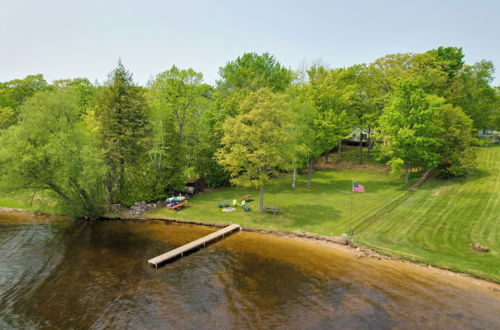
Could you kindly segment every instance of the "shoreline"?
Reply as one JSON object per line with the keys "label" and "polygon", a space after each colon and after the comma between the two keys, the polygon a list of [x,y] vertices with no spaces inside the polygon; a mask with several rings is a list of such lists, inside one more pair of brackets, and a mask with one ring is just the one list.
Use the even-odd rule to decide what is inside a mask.
{"label": "shoreline", "polygon": [[[500,292],[500,283],[487,279],[475,276],[471,274],[454,271],[429,264],[421,263],[406,259],[402,257],[381,253],[371,248],[359,245],[346,239],[336,236],[326,236],[305,232],[296,232],[280,230],[275,230],[246,227],[242,227],[242,231],[283,238],[293,239],[334,249],[353,255],[358,258],[368,258],[387,261],[414,266],[412,267],[431,269],[435,274],[459,277],[465,280],[471,284],[475,284],[495,292]],[[96,220],[84,220],[87,221],[104,221],[108,220],[137,222],[160,221],[166,223],[190,225],[202,226],[214,228],[222,228],[231,224],[215,223],[197,220],[182,220],[170,218],[150,217],[139,216],[131,217],[108,217],[104,216]],[[14,208],[0,207],[0,213],[15,214],[35,216],[59,216],[40,212],[34,212],[29,210]]]}

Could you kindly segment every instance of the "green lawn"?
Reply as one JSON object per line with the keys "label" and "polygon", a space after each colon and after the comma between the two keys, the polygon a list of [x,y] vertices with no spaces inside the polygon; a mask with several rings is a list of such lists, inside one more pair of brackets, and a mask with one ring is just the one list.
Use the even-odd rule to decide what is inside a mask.
{"label": "green lawn", "polygon": [[23,209],[31,209],[30,201],[32,197],[27,194],[23,193],[18,193],[20,194],[4,195],[0,196],[0,207],[16,208]]}
{"label": "green lawn", "polygon": [[[196,195],[189,201],[190,207],[177,212],[163,208],[155,210],[149,217],[162,217],[218,223],[238,223],[246,227],[295,231],[299,230],[324,235],[339,235],[349,230],[351,196],[353,199],[353,211],[352,216],[356,242],[382,252],[500,282],[500,146],[478,149],[478,166],[467,179],[442,180],[431,179],[416,191],[409,191],[400,178],[390,176],[372,162],[371,168],[328,169],[314,172],[312,186],[306,186],[306,175],[299,176],[297,189],[292,189],[290,175],[273,180],[273,184],[265,188],[265,205],[279,206],[280,212],[276,215],[258,213],[258,193],[257,189],[235,188],[224,188]],[[35,205],[30,208],[31,194],[26,193],[17,195],[0,197],[0,206],[30,209],[48,209],[42,204],[43,198],[35,199]],[[231,213],[224,213],[217,206],[217,201],[238,199],[245,194],[251,194],[254,198],[249,204],[253,210],[245,213],[240,207]],[[366,188],[366,194],[350,193],[352,177]],[[491,249],[487,254],[470,251],[470,244],[476,242]],[[349,168],[355,161],[355,151],[351,150],[342,157]]]}
{"label": "green lawn", "polygon": [[[355,229],[355,241],[382,252],[500,282],[500,147],[478,148],[478,166],[467,179],[444,180],[432,179],[427,182],[417,191],[409,191],[402,183],[402,179],[389,176],[386,171],[365,169],[322,170],[314,172],[312,187],[306,187],[306,176],[300,176],[297,189],[291,189],[289,176],[277,179],[266,191],[264,204],[281,207],[279,215],[257,213],[258,201],[258,191],[253,189],[235,188],[219,189],[192,197],[189,208],[177,212],[166,209],[156,210],[150,217],[164,217],[220,223],[238,223],[246,227],[288,230],[300,230],[323,235],[338,235],[348,231],[350,214],[350,195],[351,178],[364,185],[368,193],[353,195],[353,225]],[[255,200],[250,203],[253,211],[246,213],[238,207],[234,213],[224,213],[217,206],[217,201],[237,199],[244,194],[251,194]],[[487,254],[470,251],[470,244],[476,242],[491,249]]]}
{"label": "green lawn", "polygon": [[[500,147],[478,148],[478,167],[467,179],[443,180],[430,180],[419,190],[411,194],[388,212],[379,217],[375,217],[372,224],[363,228],[360,232],[358,242],[381,251],[450,269],[471,274],[500,282]],[[478,253],[470,250],[470,244],[476,242],[491,249],[489,253]]]}
{"label": "green lawn", "polygon": [[40,193],[37,193],[33,198],[33,193],[28,191],[23,191],[10,194],[4,194],[0,195],[0,207],[16,208],[28,210],[33,211],[41,211],[47,213],[54,213],[56,212],[50,201]]}
{"label": "green lawn", "polygon": [[[290,175],[275,180],[271,186],[266,187],[264,199],[266,205],[278,206],[281,211],[275,215],[267,213],[262,214],[258,212],[258,193],[257,189],[235,188],[224,188],[194,196],[190,201],[190,206],[180,211],[173,211],[163,208],[151,213],[150,217],[159,217],[163,216],[177,219],[196,220],[218,223],[238,223],[247,227],[287,230],[291,231],[300,230],[325,235],[338,235],[348,232],[349,225],[351,196],[353,204],[353,226],[359,225],[373,214],[386,208],[388,204],[404,195],[406,191],[401,179],[389,176],[385,170],[346,169],[340,170],[331,169],[313,172],[312,186],[306,186],[306,175],[299,176],[296,189],[292,189]],[[241,202],[240,196],[249,194],[255,199],[248,204],[252,207],[250,212],[244,212],[240,207],[231,213],[226,213],[217,207],[217,200],[231,202],[234,198]],[[350,194],[352,177],[358,183],[363,184],[368,191],[364,194],[358,193]]]}

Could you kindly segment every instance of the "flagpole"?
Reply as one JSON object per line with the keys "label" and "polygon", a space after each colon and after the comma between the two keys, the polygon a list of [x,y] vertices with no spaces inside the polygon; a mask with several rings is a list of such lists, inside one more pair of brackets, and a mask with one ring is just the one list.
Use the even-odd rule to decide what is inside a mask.
{"label": "flagpole", "polygon": [[351,240],[352,236],[352,217],[353,199],[353,194],[354,180],[352,177],[351,191],[350,206],[350,210],[349,227],[349,237]]}

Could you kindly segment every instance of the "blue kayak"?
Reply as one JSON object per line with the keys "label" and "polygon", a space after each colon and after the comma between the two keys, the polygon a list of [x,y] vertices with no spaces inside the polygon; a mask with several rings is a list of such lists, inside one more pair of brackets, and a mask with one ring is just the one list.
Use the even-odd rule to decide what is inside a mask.
{"label": "blue kayak", "polygon": [[184,196],[174,196],[170,198],[168,198],[164,201],[168,202],[181,201],[183,201],[187,198]]}

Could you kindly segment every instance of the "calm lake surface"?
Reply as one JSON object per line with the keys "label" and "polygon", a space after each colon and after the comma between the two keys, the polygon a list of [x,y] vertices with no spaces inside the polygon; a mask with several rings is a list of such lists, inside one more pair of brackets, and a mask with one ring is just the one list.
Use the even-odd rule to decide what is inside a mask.
{"label": "calm lake surface", "polygon": [[252,328],[257,329],[284,328],[341,329],[392,328],[416,329],[425,328],[456,329],[469,328],[500,329],[500,292],[492,290],[462,277],[438,274],[425,268],[394,262],[366,258],[360,259],[342,250],[295,240],[241,232],[159,269],[150,268],[148,259],[214,231],[208,227],[172,224],[152,221],[145,223],[113,221],[90,222],[66,219],[0,214],[0,328],[93,328],[145,329],[154,328]]}

